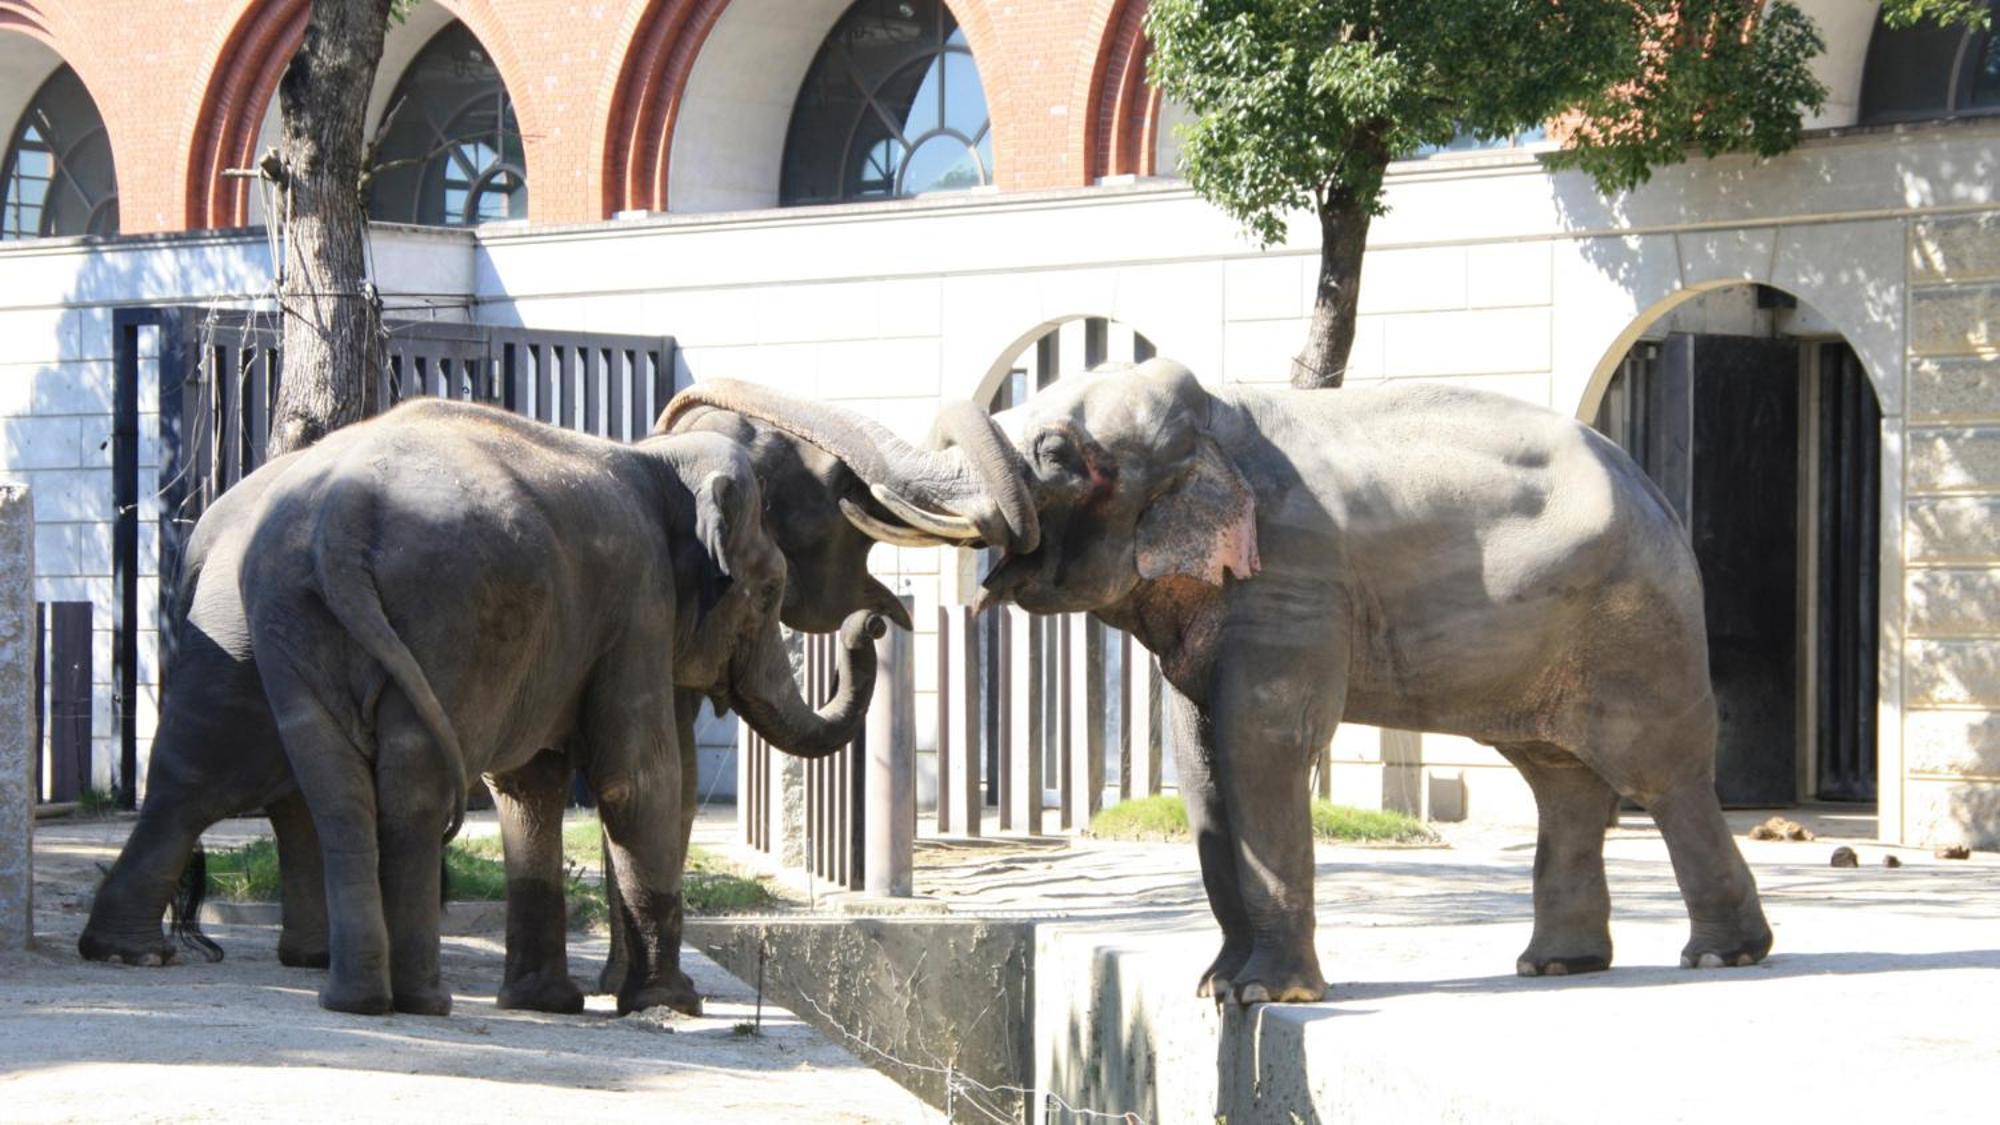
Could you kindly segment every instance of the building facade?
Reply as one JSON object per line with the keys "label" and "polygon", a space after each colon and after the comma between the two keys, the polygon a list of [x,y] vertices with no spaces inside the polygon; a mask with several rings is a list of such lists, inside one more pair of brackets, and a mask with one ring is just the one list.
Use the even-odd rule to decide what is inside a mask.
{"label": "building facade", "polygon": [[[387,161],[373,204],[372,267],[394,317],[675,337],[677,381],[745,377],[864,410],[916,437],[944,398],[993,400],[1096,360],[1154,348],[1218,383],[1281,381],[1305,329],[1318,242],[1310,221],[1284,244],[1261,249],[1173,178],[1175,110],[1144,84],[1143,0],[610,0],[424,0],[390,34],[369,115]],[[1741,804],[1872,798],[1886,839],[2000,842],[2000,117],[2000,58],[1983,32],[1888,32],[1867,3],[1817,0],[1831,100],[1798,150],[1777,159],[1692,160],[1617,198],[1539,163],[1535,145],[1442,152],[1396,164],[1366,262],[1351,380],[1432,379],[1496,390],[1598,423],[1631,448],[1683,508],[1708,573],[1729,782]],[[159,403],[144,336],[121,374],[113,310],[135,306],[268,307],[273,254],[255,181],[233,176],[271,141],[275,84],[303,31],[305,0],[0,0],[0,126],[9,130],[0,284],[0,468],[35,488],[40,597],[93,607],[92,776],[110,780],[126,714],[142,750],[155,720]],[[1531,818],[1527,789],[1492,750],[1453,738],[1346,727],[1335,743],[1330,782],[1338,798],[1449,817]],[[136,695],[115,698],[119,487],[113,462],[121,388],[137,400]],[[881,546],[875,564],[915,598],[923,627],[968,592],[961,559]]]}

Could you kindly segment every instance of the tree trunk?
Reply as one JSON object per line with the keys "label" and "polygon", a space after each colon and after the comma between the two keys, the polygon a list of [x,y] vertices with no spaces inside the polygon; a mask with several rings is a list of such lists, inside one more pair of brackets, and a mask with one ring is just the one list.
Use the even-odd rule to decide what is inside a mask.
{"label": "tree trunk", "polygon": [[1368,207],[1357,204],[1349,193],[1332,192],[1319,209],[1322,242],[1313,313],[1304,349],[1295,357],[1292,384],[1301,389],[1337,388],[1343,383],[1356,328],[1357,300],[1367,235],[1372,216]]}
{"label": "tree trunk", "polygon": [[313,0],[304,40],[279,84],[284,200],[285,252],[279,298],[284,316],[281,384],[267,452],[271,458],[311,444],[327,433],[366,415],[379,366],[380,311],[366,273],[362,179],[365,151],[364,118],[389,19],[391,0]]}

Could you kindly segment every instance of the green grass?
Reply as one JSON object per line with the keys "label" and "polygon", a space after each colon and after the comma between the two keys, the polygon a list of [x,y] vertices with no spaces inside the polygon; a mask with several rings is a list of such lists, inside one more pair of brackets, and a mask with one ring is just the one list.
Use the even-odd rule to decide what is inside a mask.
{"label": "green grass", "polygon": [[[699,847],[691,848],[683,881],[686,912],[693,915],[741,913],[768,908],[776,899],[763,880],[746,877],[724,859]],[[210,854],[208,858],[208,893],[221,901],[264,902],[279,900],[281,883],[275,843],[267,838]],[[585,874],[596,872],[601,862],[598,823],[592,819],[570,823],[564,830],[563,845],[571,926],[579,928],[601,927],[609,916],[603,886]],[[496,835],[456,840],[446,849],[449,898],[461,901],[497,901],[505,898],[506,880],[500,837]]]}
{"label": "green grass", "polygon": [[[1357,809],[1314,799],[1311,812],[1314,838],[1327,841],[1415,843],[1435,842],[1436,835],[1420,821],[1395,812]],[[1185,840],[1189,835],[1185,808],[1179,797],[1156,796],[1125,801],[1105,809],[1091,820],[1090,834],[1099,838],[1142,841]]]}

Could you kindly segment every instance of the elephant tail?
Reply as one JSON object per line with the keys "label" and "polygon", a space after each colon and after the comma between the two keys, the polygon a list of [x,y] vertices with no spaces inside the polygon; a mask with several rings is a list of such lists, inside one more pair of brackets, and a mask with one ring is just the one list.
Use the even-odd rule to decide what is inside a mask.
{"label": "elephant tail", "polygon": [[207,894],[207,866],[205,849],[197,842],[169,904],[171,920],[170,931],[179,943],[198,952],[210,963],[220,962],[225,954],[219,945],[201,931],[199,919],[199,912]]}
{"label": "elephant tail", "polygon": [[374,576],[358,552],[329,539],[323,528],[316,564],[319,588],[329,610],[357,643],[385,669],[392,682],[404,693],[441,752],[452,787],[452,809],[444,835],[446,842],[455,837],[463,823],[466,809],[466,770],[464,756],[454,727],[413,654],[386,617]]}

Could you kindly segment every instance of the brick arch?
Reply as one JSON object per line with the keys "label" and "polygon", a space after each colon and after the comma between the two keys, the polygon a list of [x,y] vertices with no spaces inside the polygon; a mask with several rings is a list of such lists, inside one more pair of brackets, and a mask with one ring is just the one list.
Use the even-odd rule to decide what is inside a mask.
{"label": "brick arch", "polygon": [[[249,181],[223,178],[224,168],[250,166],[256,158],[254,148],[266,111],[291,60],[303,41],[311,0],[246,0],[230,23],[213,60],[196,114],[187,169],[185,220],[188,229],[213,229],[246,225],[249,215]],[[520,72],[517,60],[486,0],[438,0],[439,6],[470,29],[493,60],[512,97],[527,146],[532,110],[521,99],[526,90],[509,76]]]}
{"label": "brick arch", "polygon": [[1157,137],[1161,100],[1159,92],[1145,81],[1150,44],[1142,27],[1148,0],[1099,0],[1090,26],[1098,33],[1085,41],[1094,58],[1077,72],[1087,83],[1076,100],[1082,109],[1079,135],[1073,138],[1073,147],[1080,151],[1083,184],[1094,183],[1100,176],[1156,174]]}
{"label": "brick arch", "polygon": [[56,38],[48,26],[48,21],[37,4],[31,0],[0,0],[0,31],[14,31],[34,37],[52,48],[57,47]]}
{"label": "brick arch", "polygon": [[[670,164],[682,100],[707,38],[727,9],[729,0],[645,0],[623,41],[629,46],[607,99],[601,162],[602,218],[623,210],[668,210],[669,204]],[[986,0],[943,0],[965,33],[988,99],[996,167],[1004,165],[1008,129],[1004,100],[995,97],[1002,54],[998,47]]]}

